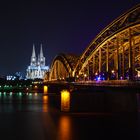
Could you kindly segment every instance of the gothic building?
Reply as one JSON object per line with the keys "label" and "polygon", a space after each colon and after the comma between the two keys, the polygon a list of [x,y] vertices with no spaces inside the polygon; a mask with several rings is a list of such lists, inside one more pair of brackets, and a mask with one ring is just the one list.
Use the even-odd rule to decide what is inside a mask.
{"label": "gothic building", "polygon": [[40,55],[39,53],[38,57],[36,57],[35,48],[34,44],[33,47],[31,59],[30,65],[28,67],[26,71],[27,71],[26,78],[29,79],[44,79],[45,74],[48,70],[49,72],[49,67],[45,65],[45,58],[43,54],[42,46],[41,44],[40,51]]}

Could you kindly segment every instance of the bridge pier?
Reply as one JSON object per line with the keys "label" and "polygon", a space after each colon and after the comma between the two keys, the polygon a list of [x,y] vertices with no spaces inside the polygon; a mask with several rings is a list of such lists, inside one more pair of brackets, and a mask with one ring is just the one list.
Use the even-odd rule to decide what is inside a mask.
{"label": "bridge pier", "polygon": [[[138,109],[137,104],[137,89],[135,89],[127,87],[117,87],[101,86],[77,85],[61,85],[61,87],[59,86],[53,85],[51,86],[55,86],[56,92],[56,94],[52,96],[51,95],[54,104],[61,110],[62,106],[61,94],[59,93],[64,89],[68,89],[66,90],[70,91],[70,95],[69,100],[66,101],[69,106],[67,112],[100,112],[104,113],[108,112],[112,113],[117,112],[125,112],[123,113],[130,112],[137,112]],[[53,87],[50,88],[54,89]],[[63,103],[64,105],[66,104],[64,103]]]}
{"label": "bridge pier", "polygon": [[105,92],[98,91],[88,92],[87,91],[84,93],[85,92],[81,93],[80,91],[80,94],[76,93],[71,94],[71,111],[76,111],[95,112],[108,112],[112,113],[117,112],[137,112],[137,99],[136,94],[128,93],[122,93],[119,91],[114,93],[114,91],[112,92],[107,91]]}

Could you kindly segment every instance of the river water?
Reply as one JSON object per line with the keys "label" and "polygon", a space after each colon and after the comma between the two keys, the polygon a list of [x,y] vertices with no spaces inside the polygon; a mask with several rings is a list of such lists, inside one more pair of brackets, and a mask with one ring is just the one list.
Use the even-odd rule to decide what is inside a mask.
{"label": "river water", "polygon": [[123,113],[119,114],[115,113],[102,113],[90,112],[92,113],[84,112],[78,112],[80,113],[73,112],[69,113],[69,112],[65,113],[54,107],[49,104],[49,96],[44,96],[40,93],[27,93],[29,94],[21,93],[0,93],[0,140],[101,140],[105,139],[116,140],[128,140],[126,139],[139,140],[140,138],[140,117],[138,112],[137,114]]}

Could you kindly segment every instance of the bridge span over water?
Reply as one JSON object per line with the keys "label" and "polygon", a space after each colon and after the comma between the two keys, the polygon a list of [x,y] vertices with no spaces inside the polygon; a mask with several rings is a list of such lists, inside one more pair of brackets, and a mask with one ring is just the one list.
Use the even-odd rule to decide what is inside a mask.
{"label": "bridge span over water", "polygon": [[55,80],[65,80],[69,78],[74,78],[76,82],[77,81],[81,81],[104,80],[136,80],[140,78],[140,4],[126,12],[116,19],[111,23],[96,36],[87,47],[83,53],[80,57],[72,56],[73,55],[59,54],[53,61],[51,67],[49,78],[50,81]]}

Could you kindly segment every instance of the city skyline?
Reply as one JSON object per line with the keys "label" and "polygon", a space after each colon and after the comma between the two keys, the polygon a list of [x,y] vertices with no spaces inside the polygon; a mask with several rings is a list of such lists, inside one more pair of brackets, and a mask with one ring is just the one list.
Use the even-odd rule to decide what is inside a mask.
{"label": "city skyline", "polygon": [[69,1],[71,2],[60,1],[59,3],[54,1],[48,2],[50,1],[32,1],[28,2],[16,0],[12,2],[5,2],[1,3],[0,15],[1,19],[0,28],[1,28],[0,37],[1,46],[0,65],[0,75],[5,74],[14,73],[17,71],[25,72],[29,62],[32,49],[32,46],[34,43],[38,52],[41,43],[42,43],[47,65],[51,65],[51,62],[55,56],[59,53],[74,53],[78,55],[82,54],[86,48],[99,32],[119,16],[140,2],[137,0],[136,1],[126,0],[122,3],[121,0],[117,1],[109,0],[104,2],[96,0],[94,4],[93,1],[82,2],[78,1]]}

